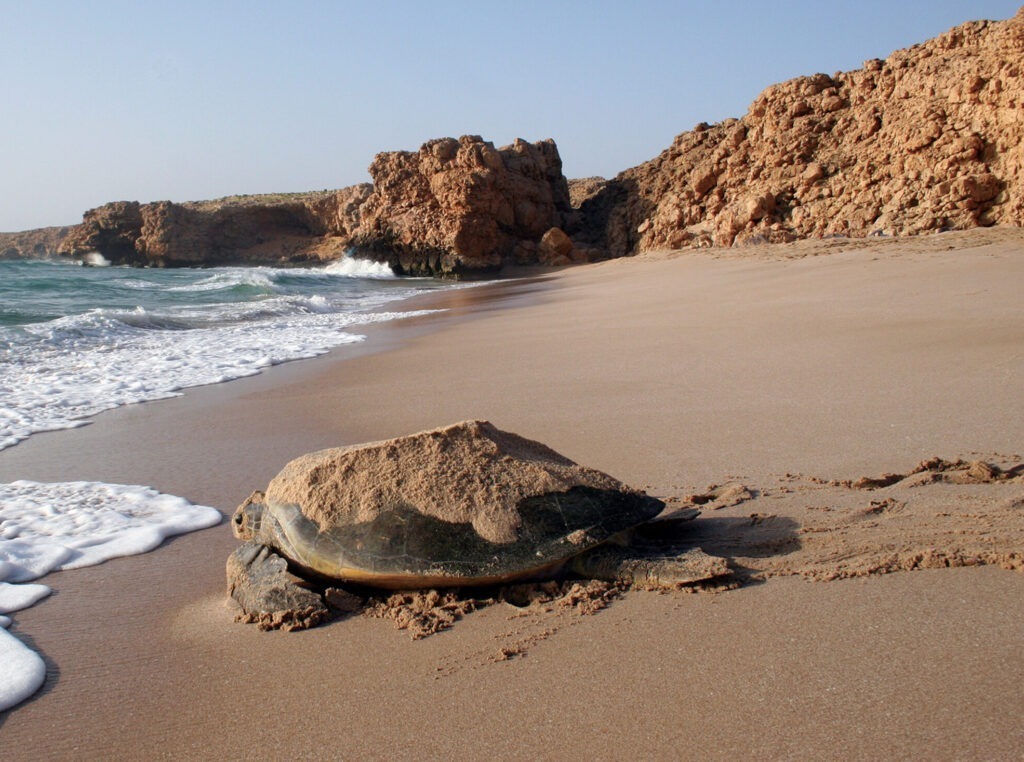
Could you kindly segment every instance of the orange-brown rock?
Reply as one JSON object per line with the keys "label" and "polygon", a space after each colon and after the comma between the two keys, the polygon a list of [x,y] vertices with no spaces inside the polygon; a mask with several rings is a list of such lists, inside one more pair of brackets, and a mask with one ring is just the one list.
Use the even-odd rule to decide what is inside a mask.
{"label": "orange-brown rock", "polygon": [[539,264],[554,266],[566,265],[571,263],[574,249],[574,244],[567,234],[561,228],[553,227],[543,235],[537,247]]}
{"label": "orange-brown rock", "polygon": [[671,147],[651,161],[624,172],[582,204],[584,237],[616,256],[652,249],[769,241],[828,236],[904,235],[999,224],[1024,225],[1024,9],[1007,22],[969,22],[925,43],[865,63],[862,69],[830,76],[819,74],[774,85],[761,92],[745,116],[712,126],[703,124],[678,136]]}
{"label": "orange-brown rock", "polygon": [[379,153],[370,168],[374,183],[328,192],[271,196],[233,197],[205,202],[114,202],[89,211],[61,244],[60,253],[77,256],[97,250],[112,262],[152,266],[307,263],[337,258],[352,246],[360,255],[388,262],[400,274],[458,276],[497,270],[507,261],[538,262],[540,240],[548,230],[562,226],[571,213],[568,188],[555,142],[548,140],[533,144],[520,140],[500,150],[477,136],[429,141],[417,152]]}
{"label": "orange-brown rock", "polygon": [[460,276],[466,273],[496,271],[505,263],[530,254],[548,229],[561,226],[571,210],[568,189],[557,148],[552,140],[531,143],[521,140],[499,149],[476,135],[427,141],[417,152],[399,151],[378,154],[370,167],[374,191],[362,208],[361,226],[355,240],[358,253],[387,262],[400,274]]}
{"label": "orange-brown rock", "polygon": [[595,177],[566,183],[555,143],[520,141],[500,149],[476,136],[430,140],[417,151],[380,153],[369,167],[374,183],[331,192],[235,198],[189,204],[117,202],[90,211],[59,245],[61,253],[78,254],[96,250],[115,263],[158,265],[313,262],[334,258],[353,245],[361,255],[388,262],[398,273],[451,276],[494,271],[507,262],[553,264],[631,254],[649,249],[770,242],[825,236],[905,235],[1000,224],[1024,226],[1024,10],[1004,22],[972,22],[851,72],[797,78],[765,89],[743,117],[683,132],[663,154],[608,181]]}
{"label": "orange-brown rock", "polygon": [[72,229],[68,227],[48,227],[39,229],[10,233],[0,233],[0,260],[11,259],[30,259],[51,258],[56,256],[61,243]]}
{"label": "orange-brown rock", "polygon": [[574,209],[578,209],[583,203],[599,193],[608,184],[608,180],[602,177],[593,176],[585,178],[569,179],[568,184],[571,205]]}
{"label": "orange-brown rock", "polygon": [[75,256],[97,250],[113,263],[158,266],[303,263],[335,259],[344,252],[358,223],[359,206],[370,193],[369,185],[360,185],[336,191],[302,194],[233,197],[205,202],[174,203],[165,201],[143,204],[135,202],[114,202],[86,212],[80,225],[75,227],[61,243],[60,253]]}
{"label": "orange-brown rock", "polygon": [[79,256],[98,251],[114,264],[142,264],[136,246],[141,233],[142,222],[141,205],[134,201],[117,201],[84,212],[82,223],[74,227],[61,243],[59,253],[74,256]]}

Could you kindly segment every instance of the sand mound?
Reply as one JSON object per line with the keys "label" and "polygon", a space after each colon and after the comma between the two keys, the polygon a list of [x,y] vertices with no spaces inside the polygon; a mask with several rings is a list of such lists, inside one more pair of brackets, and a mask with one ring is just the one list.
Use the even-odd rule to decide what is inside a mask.
{"label": "sand mound", "polygon": [[[593,615],[604,609],[625,590],[624,586],[597,580],[563,580],[511,585],[495,590],[488,596],[472,591],[444,591],[429,590],[397,593],[385,598],[371,598],[363,610],[365,616],[393,620],[399,629],[407,630],[414,639],[420,639],[449,628],[466,614],[497,603],[504,603],[536,615],[554,612],[566,612],[578,615]],[[525,643],[519,648],[506,648],[501,658],[507,658],[525,651]]]}
{"label": "sand mound", "polygon": [[753,495],[745,485],[737,482],[730,482],[720,485],[710,485],[705,492],[688,496],[683,502],[690,505],[698,505],[707,510],[715,510],[726,507],[734,506],[753,498]]}
{"label": "sand mound", "polygon": [[471,523],[479,535],[490,542],[512,542],[517,536],[519,517],[517,506],[526,496],[564,492],[576,486],[610,490],[627,489],[609,475],[579,465],[539,443],[495,428],[490,422],[466,421],[439,429],[390,440],[351,447],[331,449],[305,455],[289,463],[269,485],[266,500],[298,504],[320,527],[370,521],[399,503],[415,506],[420,513],[452,523]]}
{"label": "sand mound", "polygon": [[897,485],[912,486],[940,482],[959,484],[985,484],[1016,479],[1024,472],[1024,464],[1004,470],[998,466],[980,460],[966,461],[961,459],[950,461],[937,457],[933,457],[920,463],[908,473],[887,473],[877,477],[861,477],[857,480],[834,482],[837,486],[846,486],[858,489],[874,489]]}

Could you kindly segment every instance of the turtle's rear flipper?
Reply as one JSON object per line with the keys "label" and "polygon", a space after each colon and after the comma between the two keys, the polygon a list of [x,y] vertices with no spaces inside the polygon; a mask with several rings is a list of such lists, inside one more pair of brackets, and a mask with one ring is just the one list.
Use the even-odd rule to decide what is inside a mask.
{"label": "turtle's rear flipper", "polygon": [[287,562],[259,542],[249,541],[242,545],[229,556],[226,570],[229,596],[239,604],[242,610],[237,620],[258,625],[261,630],[277,629],[292,630],[313,627],[328,618],[328,609],[319,595],[295,583],[287,571]]}
{"label": "turtle's rear flipper", "polygon": [[582,577],[627,583],[636,587],[660,589],[671,588],[726,576],[731,573],[725,558],[709,555],[697,547],[676,555],[652,556],[638,556],[628,548],[602,546],[577,557],[570,562],[571,570]]}

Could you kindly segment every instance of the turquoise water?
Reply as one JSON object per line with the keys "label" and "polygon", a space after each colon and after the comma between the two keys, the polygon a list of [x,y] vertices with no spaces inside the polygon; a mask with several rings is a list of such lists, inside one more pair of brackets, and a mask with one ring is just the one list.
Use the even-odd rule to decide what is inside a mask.
{"label": "turquoise water", "polygon": [[338,266],[310,269],[245,268],[157,269],[86,267],[68,263],[44,261],[0,261],[0,326],[15,326],[81,315],[96,309],[130,311],[141,309],[156,317],[181,318],[184,326],[196,318],[200,325],[238,314],[227,306],[271,302],[276,306],[313,309],[327,302],[335,309],[361,308],[368,299],[402,298],[413,283],[416,290],[440,286],[428,280],[404,280],[393,277],[385,266],[345,259]]}
{"label": "turquoise water", "polygon": [[0,449],[13,445],[36,432],[78,426],[97,413],[117,406],[174,395],[189,387],[222,382],[253,374],[270,365],[320,354],[340,345],[363,340],[357,327],[401,316],[384,310],[383,305],[425,291],[452,286],[436,280],[396,278],[386,266],[347,258],[322,268],[296,269],[269,268],[149,269],[80,266],[69,263],[38,261],[0,262]]}

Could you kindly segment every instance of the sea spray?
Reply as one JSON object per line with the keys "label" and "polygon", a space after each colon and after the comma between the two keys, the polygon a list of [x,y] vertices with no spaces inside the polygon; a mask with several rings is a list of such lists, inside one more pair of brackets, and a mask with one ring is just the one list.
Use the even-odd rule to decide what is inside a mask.
{"label": "sea spray", "polygon": [[326,266],[323,271],[333,275],[377,279],[393,279],[397,277],[387,264],[349,257],[345,257]]}

